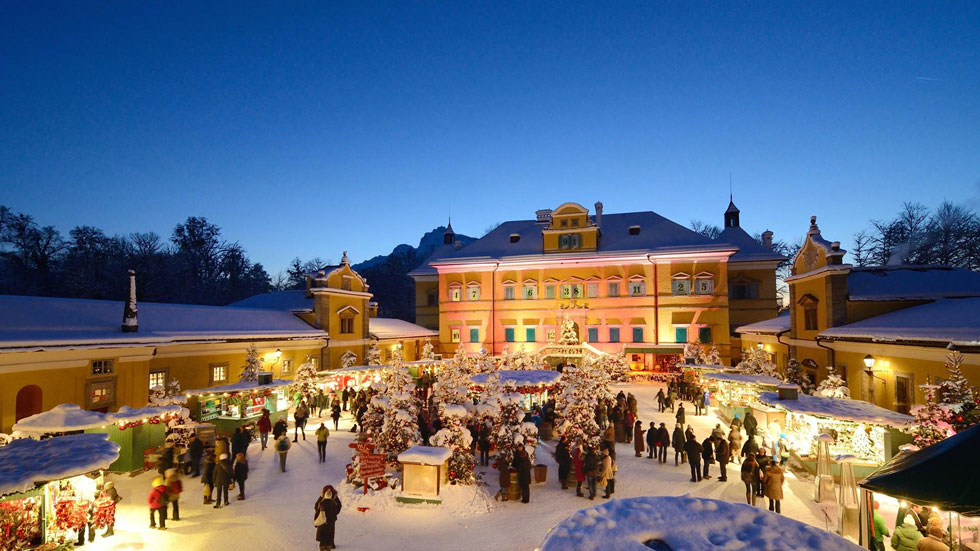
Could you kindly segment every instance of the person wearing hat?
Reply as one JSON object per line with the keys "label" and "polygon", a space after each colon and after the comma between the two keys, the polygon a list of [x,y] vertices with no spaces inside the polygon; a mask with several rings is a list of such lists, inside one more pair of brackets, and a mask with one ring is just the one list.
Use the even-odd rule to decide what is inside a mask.
{"label": "person wearing hat", "polygon": [[158,476],[153,479],[151,484],[152,488],[148,498],[148,502],[150,513],[150,529],[157,529],[157,520],[159,520],[159,530],[166,530],[167,510],[168,497],[167,488],[162,477]]}
{"label": "person wearing hat", "polygon": [[214,482],[214,488],[217,492],[215,499],[214,509],[221,508],[223,499],[224,505],[229,505],[229,496],[228,487],[232,480],[233,474],[232,467],[229,461],[229,457],[227,453],[222,453],[219,457],[215,465],[213,478]]}
{"label": "person wearing hat", "polygon": [[279,456],[281,472],[286,472],[285,468],[287,455],[291,445],[288,434],[284,434],[275,440],[275,448]]}

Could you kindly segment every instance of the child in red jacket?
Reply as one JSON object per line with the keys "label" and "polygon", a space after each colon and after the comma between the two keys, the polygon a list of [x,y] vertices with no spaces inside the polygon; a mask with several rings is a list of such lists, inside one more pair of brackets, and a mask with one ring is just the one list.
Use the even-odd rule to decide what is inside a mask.
{"label": "child in red jacket", "polygon": [[159,530],[166,530],[167,509],[168,497],[168,490],[162,477],[156,477],[152,483],[153,488],[148,497],[148,502],[150,510],[150,529],[157,528],[155,516],[159,517]]}

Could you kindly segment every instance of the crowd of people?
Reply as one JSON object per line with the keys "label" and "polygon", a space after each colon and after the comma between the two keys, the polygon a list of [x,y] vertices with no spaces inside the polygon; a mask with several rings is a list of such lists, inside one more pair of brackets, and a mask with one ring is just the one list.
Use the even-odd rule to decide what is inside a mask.
{"label": "crowd of people", "polygon": [[944,542],[949,540],[949,535],[945,527],[945,522],[937,512],[929,508],[914,504],[908,504],[900,507],[897,513],[893,531],[889,531],[886,522],[880,512],[880,505],[879,501],[874,501],[872,516],[872,542],[874,551],[885,551],[885,538],[890,537],[890,547],[896,551],[949,551],[949,546]]}

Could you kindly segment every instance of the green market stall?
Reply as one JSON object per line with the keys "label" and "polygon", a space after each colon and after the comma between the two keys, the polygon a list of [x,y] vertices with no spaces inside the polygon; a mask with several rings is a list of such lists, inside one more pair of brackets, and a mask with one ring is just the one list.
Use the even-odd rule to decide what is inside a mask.
{"label": "green market stall", "polygon": [[287,419],[290,402],[288,388],[294,381],[280,380],[267,381],[264,385],[257,382],[247,382],[186,391],[187,405],[194,420],[200,423],[210,423],[214,425],[216,433],[220,435],[233,434],[236,428],[252,425],[260,419],[263,408],[269,410],[271,419],[273,423],[280,419]]}
{"label": "green market stall", "polygon": [[737,413],[742,420],[746,418],[746,412],[756,404],[760,393],[765,391],[774,392],[782,381],[774,377],[763,375],[714,371],[704,371],[701,376],[702,380],[706,383],[712,394],[712,398],[723,418],[730,422]]}

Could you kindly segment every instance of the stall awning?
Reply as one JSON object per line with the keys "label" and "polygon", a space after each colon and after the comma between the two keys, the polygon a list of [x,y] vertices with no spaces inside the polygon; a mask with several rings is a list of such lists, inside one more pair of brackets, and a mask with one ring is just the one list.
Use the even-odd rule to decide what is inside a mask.
{"label": "stall awning", "polygon": [[671,312],[671,321],[672,325],[685,325],[683,326],[692,325],[695,313],[693,312]]}

